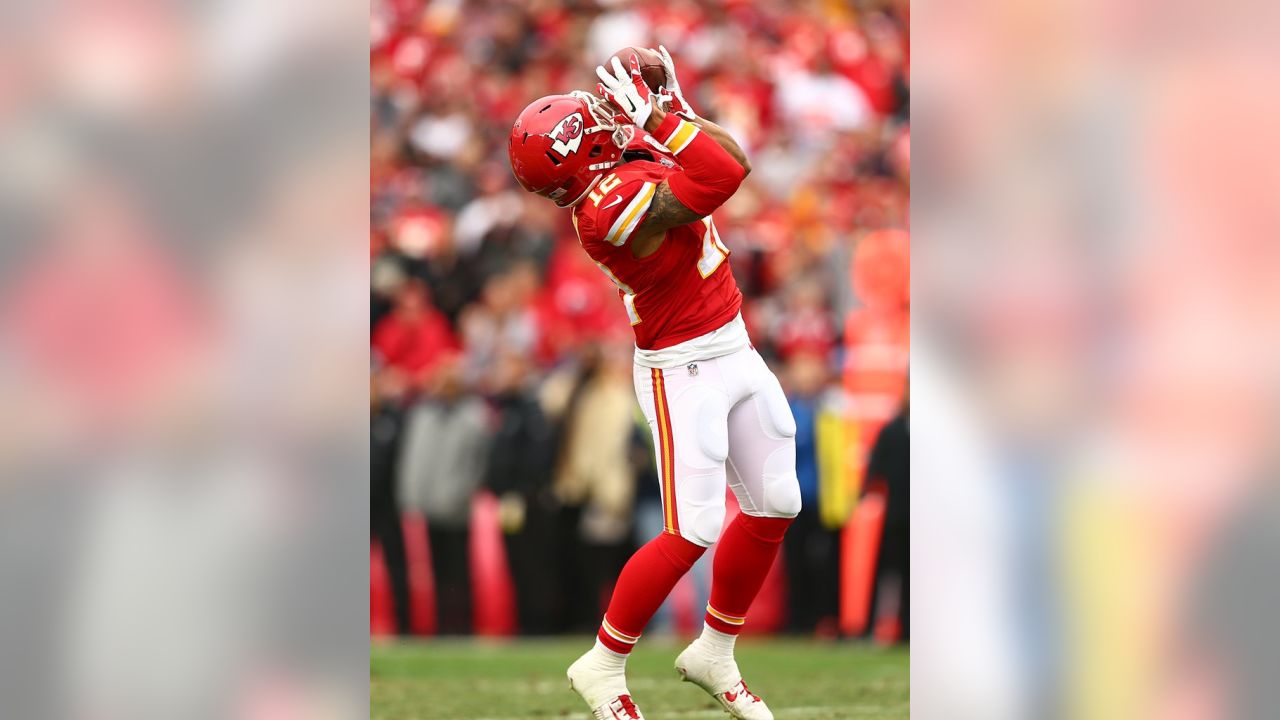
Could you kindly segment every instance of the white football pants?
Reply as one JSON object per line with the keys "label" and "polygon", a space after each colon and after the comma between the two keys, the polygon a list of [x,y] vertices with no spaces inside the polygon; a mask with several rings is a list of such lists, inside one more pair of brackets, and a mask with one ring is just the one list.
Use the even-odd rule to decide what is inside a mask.
{"label": "white football pants", "polygon": [[653,433],[664,511],[664,530],[704,547],[712,545],[719,537],[725,515],[726,481],[735,494],[742,511],[752,516],[793,517],[800,511],[801,502],[796,471],[795,422],[780,384],[761,357],[752,347],[728,355],[662,370],[635,365],[634,378],[637,396]]}

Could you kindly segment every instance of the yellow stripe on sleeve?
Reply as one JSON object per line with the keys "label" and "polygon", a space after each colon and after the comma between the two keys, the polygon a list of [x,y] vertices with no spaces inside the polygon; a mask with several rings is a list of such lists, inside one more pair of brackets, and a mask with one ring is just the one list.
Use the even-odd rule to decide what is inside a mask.
{"label": "yellow stripe on sleeve", "polygon": [[606,236],[606,241],[615,246],[622,246],[635,229],[643,213],[648,207],[656,190],[656,186],[652,183],[645,183],[642,189],[627,207]]}
{"label": "yellow stripe on sleeve", "polygon": [[692,123],[682,120],[663,144],[674,154],[678,154],[687,147],[699,131],[698,127]]}

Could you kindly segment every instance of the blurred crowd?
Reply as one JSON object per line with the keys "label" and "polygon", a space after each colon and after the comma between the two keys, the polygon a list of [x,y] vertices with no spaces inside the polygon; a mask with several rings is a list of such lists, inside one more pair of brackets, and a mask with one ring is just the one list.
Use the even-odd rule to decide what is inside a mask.
{"label": "blurred crowd", "polygon": [[[672,52],[684,92],[696,110],[728,129],[752,157],[753,176],[715,217],[745,299],[743,313],[756,346],[781,377],[801,426],[799,470],[807,502],[787,555],[790,574],[828,587],[792,598],[790,627],[811,632],[836,615],[837,523],[819,521],[819,420],[850,387],[850,328],[872,289],[887,282],[874,271],[860,281],[852,268],[867,236],[909,230],[909,4],[895,0],[857,2],[692,0],[658,3],[599,1],[374,0],[371,29],[371,166],[373,531],[388,567],[400,631],[408,629],[405,514],[426,517],[440,632],[468,632],[476,496],[493,497],[517,600],[520,631],[592,630],[608,585],[633,547],[661,530],[661,511],[650,440],[630,388],[632,336],[616,291],[580,248],[567,213],[518,188],[507,164],[506,139],[513,118],[534,97],[595,87],[593,68],[621,47],[665,45]],[[903,391],[893,389],[881,424],[894,416]],[[896,281],[905,306],[905,269]]]}

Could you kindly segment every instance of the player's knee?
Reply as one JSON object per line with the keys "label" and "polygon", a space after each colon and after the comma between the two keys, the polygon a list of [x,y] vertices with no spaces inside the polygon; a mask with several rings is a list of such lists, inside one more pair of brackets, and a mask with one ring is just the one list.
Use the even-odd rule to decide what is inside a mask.
{"label": "player's knee", "polygon": [[718,539],[725,515],[725,477],[723,463],[719,469],[699,474],[691,473],[684,475],[677,484],[676,493],[680,534],[692,542],[705,546],[711,545]]}
{"label": "player's knee", "polygon": [[767,515],[775,517],[795,517],[800,512],[802,505],[801,495],[797,477],[794,472],[786,475],[774,476],[765,476],[763,485],[764,497],[762,508]]}
{"label": "player's knee", "polygon": [[691,525],[687,530],[687,536],[689,540],[703,546],[710,546],[719,538],[723,525],[726,512],[723,503],[702,505],[694,511]]}

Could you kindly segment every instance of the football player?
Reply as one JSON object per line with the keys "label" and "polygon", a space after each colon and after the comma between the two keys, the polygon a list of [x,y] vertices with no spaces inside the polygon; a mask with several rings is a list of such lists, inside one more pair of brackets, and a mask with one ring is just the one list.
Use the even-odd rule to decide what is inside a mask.
{"label": "football player", "polygon": [[[771,720],[767,705],[747,688],[735,660],[734,645],[752,603],[772,565],[786,529],[801,508],[795,465],[795,424],[780,384],[751,344],[740,313],[742,297],[729,268],[729,251],[717,233],[712,213],[733,195],[751,169],[743,150],[721,127],[695,115],[682,95],[669,53],[660,47],[668,84],[654,94],[643,80],[634,54],[627,69],[615,58],[609,68],[598,67],[600,97],[579,91],[537,99],[517,117],[508,143],[512,168],[522,186],[569,210],[583,248],[617,288],[635,334],[634,379],[637,396],[653,433],[664,511],[665,531],[637,551],[621,572],[593,647],[567,669],[570,683],[599,718],[641,719],[625,683],[625,661],[646,625],[680,578],[717,539],[710,598],[702,633],[675,660],[677,672],[712,695],[735,719]],[[725,526],[725,486],[734,491],[742,512]]]}

